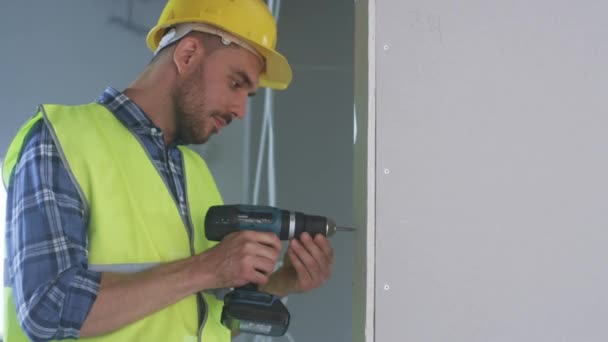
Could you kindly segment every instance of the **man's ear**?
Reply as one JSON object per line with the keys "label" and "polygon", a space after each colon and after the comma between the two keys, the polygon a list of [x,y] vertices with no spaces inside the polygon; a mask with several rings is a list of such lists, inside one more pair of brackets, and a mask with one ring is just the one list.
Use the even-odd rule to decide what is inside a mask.
{"label": "man's ear", "polygon": [[173,61],[176,66],[178,73],[181,74],[187,73],[190,68],[197,63],[199,63],[202,58],[204,58],[204,48],[202,42],[195,37],[189,36],[185,36],[178,42],[174,51],[173,52]]}

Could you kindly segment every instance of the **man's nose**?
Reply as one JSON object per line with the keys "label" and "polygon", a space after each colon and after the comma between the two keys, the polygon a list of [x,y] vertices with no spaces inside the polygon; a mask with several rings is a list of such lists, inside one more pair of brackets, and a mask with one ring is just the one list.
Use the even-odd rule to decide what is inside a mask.
{"label": "man's nose", "polygon": [[232,111],[235,116],[239,119],[243,119],[246,115],[248,99],[248,98],[247,94],[246,96],[239,96],[239,100],[238,101],[235,105]]}

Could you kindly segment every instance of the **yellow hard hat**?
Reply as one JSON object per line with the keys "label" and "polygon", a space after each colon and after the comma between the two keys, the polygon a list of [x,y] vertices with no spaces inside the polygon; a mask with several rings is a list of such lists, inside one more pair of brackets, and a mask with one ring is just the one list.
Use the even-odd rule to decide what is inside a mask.
{"label": "yellow hard hat", "polygon": [[153,52],[157,49],[166,29],[184,23],[205,23],[217,27],[242,39],[254,48],[265,59],[265,68],[260,77],[260,86],[281,90],[287,88],[292,78],[292,70],[286,58],[276,51],[277,27],[271,12],[262,0],[169,0],[159,18],[157,25],[151,29],[147,36],[147,45]]}

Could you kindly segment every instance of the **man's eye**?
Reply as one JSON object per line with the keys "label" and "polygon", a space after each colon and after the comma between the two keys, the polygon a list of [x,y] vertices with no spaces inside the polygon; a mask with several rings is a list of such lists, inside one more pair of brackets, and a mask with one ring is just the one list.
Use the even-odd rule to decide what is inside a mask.
{"label": "man's eye", "polygon": [[235,89],[237,89],[241,87],[241,84],[237,81],[233,80],[232,82],[231,80],[231,87]]}

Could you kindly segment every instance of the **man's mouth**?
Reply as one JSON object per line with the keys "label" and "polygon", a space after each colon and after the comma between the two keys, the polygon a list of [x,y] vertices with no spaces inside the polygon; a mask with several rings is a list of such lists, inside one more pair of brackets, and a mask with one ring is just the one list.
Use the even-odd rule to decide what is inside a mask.
{"label": "man's mouth", "polygon": [[213,116],[214,123],[217,131],[219,132],[223,127],[227,125],[226,121],[221,116],[217,115],[215,116]]}
{"label": "man's mouth", "polygon": [[219,132],[223,127],[227,126],[231,123],[232,119],[232,117],[228,115],[214,115],[213,118],[215,125],[217,131]]}

